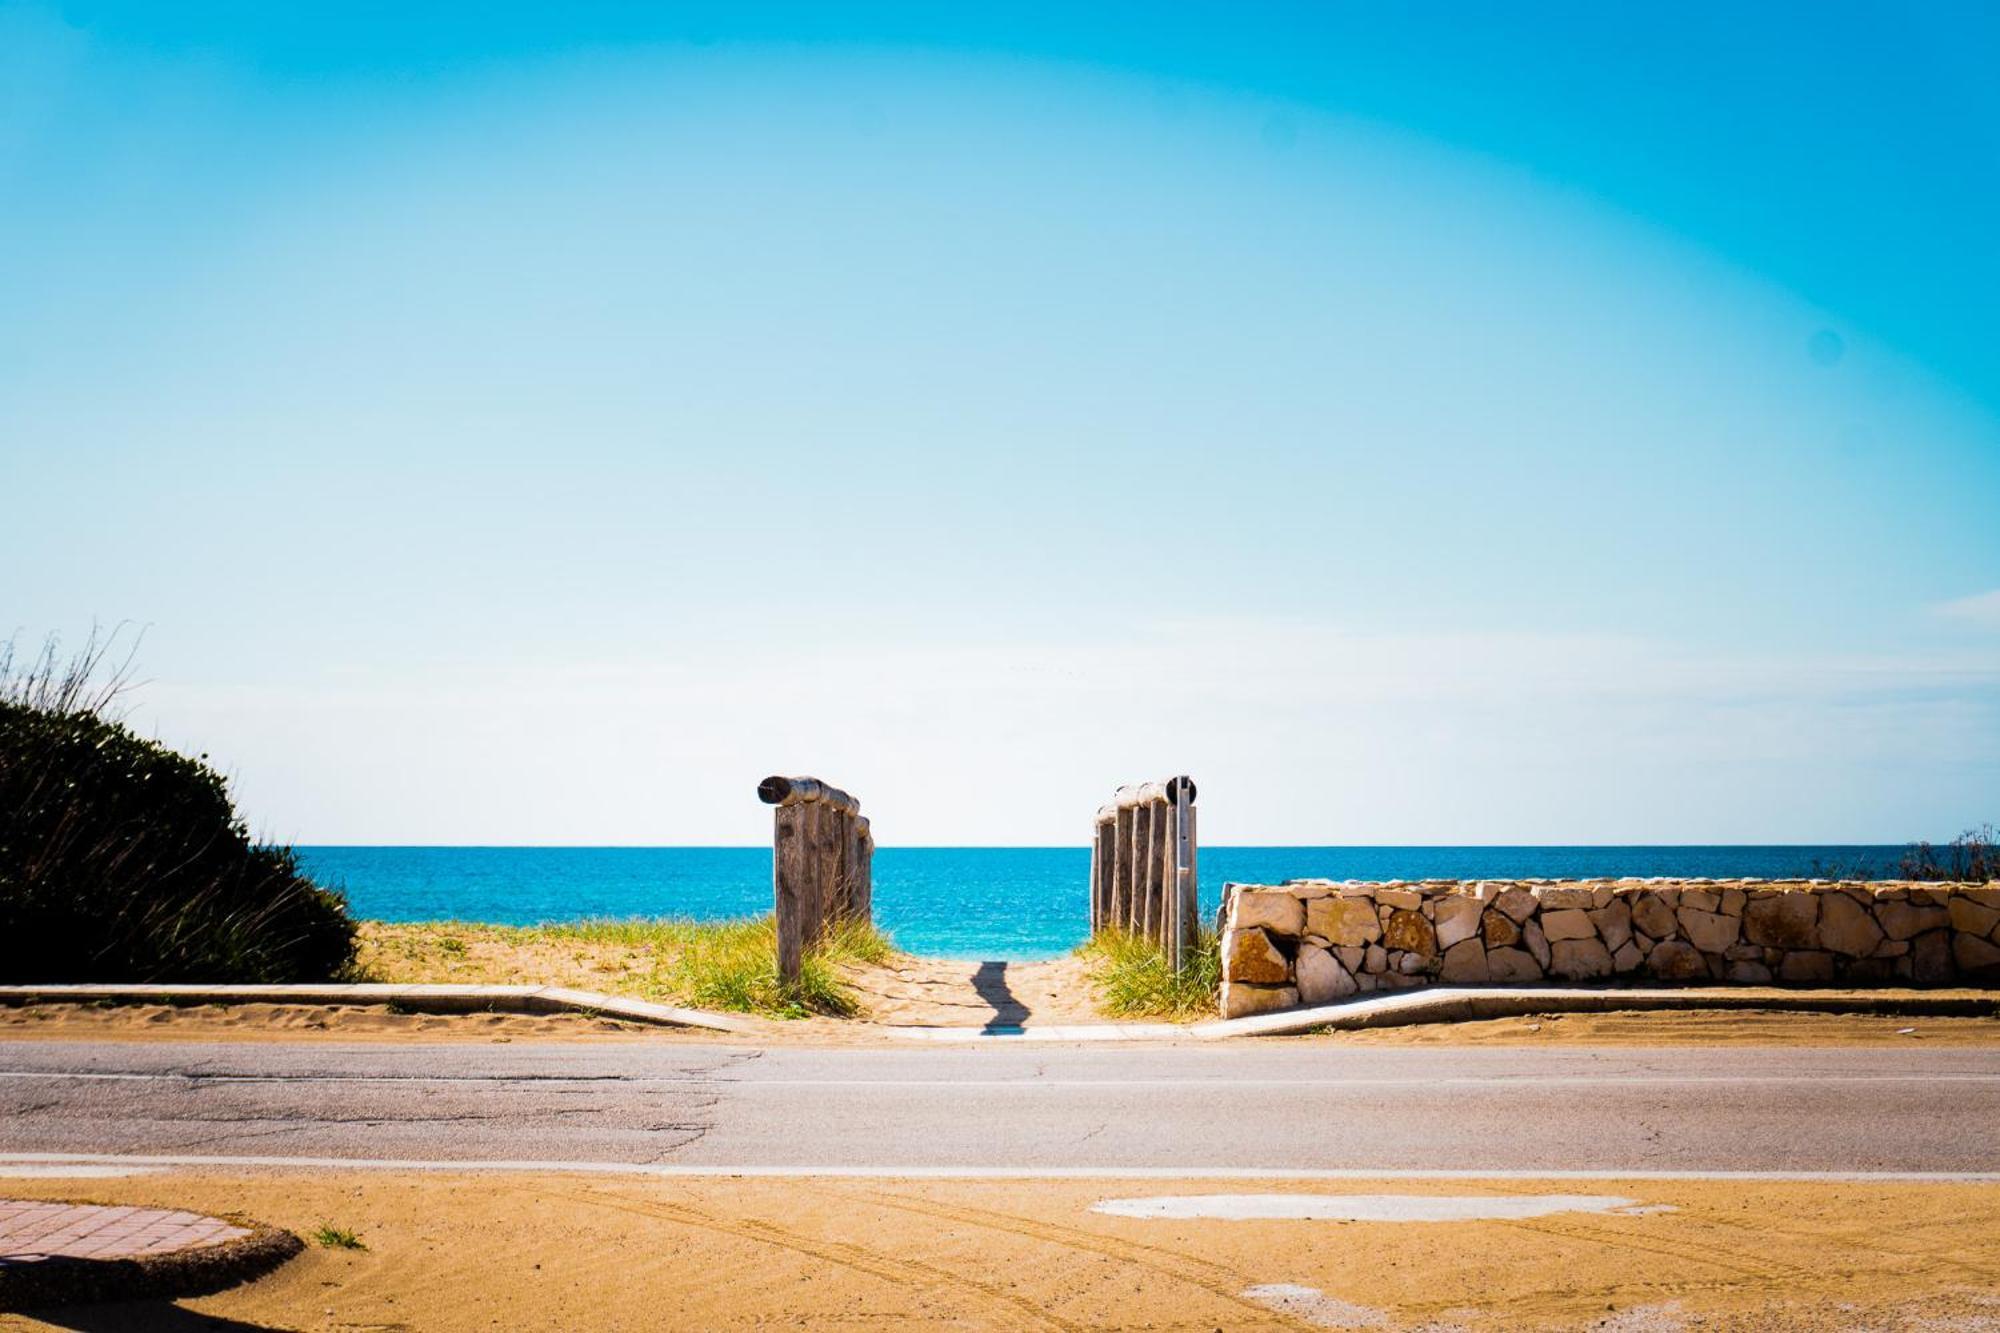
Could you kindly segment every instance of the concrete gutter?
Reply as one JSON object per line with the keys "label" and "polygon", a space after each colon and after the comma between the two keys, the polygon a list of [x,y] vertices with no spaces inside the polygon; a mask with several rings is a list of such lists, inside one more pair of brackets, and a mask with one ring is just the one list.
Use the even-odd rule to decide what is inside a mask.
{"label": "concrete gutter", "polygon": [[327,983],[215,985],[187,984],[65,984],[0,986],[0,1003],[109,1003],[342,1005],[365,1004],[394,1005],[414,1012],[551,1014],[579,1013],[657,1025],[749,1034],[766,1032],[766,1024],[747,1016],[727,1015],[566,988],[519,985],[454,985],[450,984]]}
{"label": "concrete gutter", "polygon": [[1317,1030],[1344,1030],[1481,1020],[1538,1014],[1731,1009],[1900,1016],[1993,1016],[2000,1013],[2000,991],[1804,990],[1738,986],[1729,988],[1679,987],[1608,989],[1546,987],[1500,988],[1427,987],[1322,1006],[1195,1024],[1186,1033],[1200,1039],[1297,1034]]}

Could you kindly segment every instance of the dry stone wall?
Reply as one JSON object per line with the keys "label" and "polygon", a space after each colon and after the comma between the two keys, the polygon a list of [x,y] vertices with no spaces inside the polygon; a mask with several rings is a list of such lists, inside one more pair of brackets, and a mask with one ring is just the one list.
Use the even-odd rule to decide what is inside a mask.
{"label": "dry stone wall", "polygon": [[1896,882],[1620,879],[1588,881],[1439,881],[1374,883],[1296,880],[1277,885],[1226,885],[1222,910],[1222,1007],[1225,1018],[1327,1002],[1359,994],[1439,983],[1459,985],[1644,981],[1768,984],[1939,985],[2000,981],[2000,885]]}

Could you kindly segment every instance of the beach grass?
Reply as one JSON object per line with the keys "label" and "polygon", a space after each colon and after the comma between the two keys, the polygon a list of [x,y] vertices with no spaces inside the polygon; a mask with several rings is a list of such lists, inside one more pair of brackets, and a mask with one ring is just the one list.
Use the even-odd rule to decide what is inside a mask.
{"label": "beach grass", "polygon": [[560,985],[675,1004],[787,1018],[854,1015],[859,1004],[840,972],[844,966],[887,962],[896,952],[889,938],[870,924],[850,922],[836,927],[806,954],[797,986],[782,986],[777,975],[775,922],[767,916],[712,922],[666,919],[595,920],[521,927],[459,922],[362,923],[360,973],[368,980],[385,982]]}
{"label": "beach grass", "polygon": [[1213,931],[1203,929],[1184,969],[1175,971],[1164,947],[1142,936],[1121,932],[1103,932],[1075,951],[1085,960],[1102,1012],[1115,1017],[1188,1021],[1215,1016],[1220,976],[1219,940]]}

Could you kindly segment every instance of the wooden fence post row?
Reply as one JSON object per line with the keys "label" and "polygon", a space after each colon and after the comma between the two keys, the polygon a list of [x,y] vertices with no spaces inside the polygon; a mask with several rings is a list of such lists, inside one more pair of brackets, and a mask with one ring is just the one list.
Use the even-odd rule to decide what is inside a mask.
{"label": "wooden fence post row", "polygon": [[872,921],[872,860],[874,845],[868,819],[859,815],[858,801],[839,789],[813,778],[772,776],[758,784],[758,797],[774,808],[773,874],[779,975],[785,985],[798,982],[804,952],[831,927],[849,920]]}
{"label": "wooden fence post row", "polygon": [[1177,968],[1182,966],[1198,935],[1198,894],[1195,783],[1183,774],[1166,780],[1119,787],[1112,802],[1097,810],[1092,846],[1091,933],[1118,929],[1150,938],[1168,950]]}

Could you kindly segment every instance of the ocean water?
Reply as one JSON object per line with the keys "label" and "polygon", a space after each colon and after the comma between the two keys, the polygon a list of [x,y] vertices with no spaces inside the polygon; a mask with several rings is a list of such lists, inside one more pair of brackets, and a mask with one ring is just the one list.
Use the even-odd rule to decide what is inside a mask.
{"label": "ocean water", "polygon": [[[519,925],[586,919],[671,916],[712,919],[767,913],[773,902],[768,848],[382,847],[316,846],[297,849],[310,875],[346,891],[358,916],[391,921],[460,920]],[[1271,882],[1303,877],[1378,879],[1636,876],[1738,877],[1889,876],[1905,849],[1898,846],[1373,847],[1204,847],[1198,853],[1203,917],[1212,919],[1224,882]],[[876,917],[902,948],[942,957],[1028,960],[1058,956],[1082,941],[1087,929],[1087,848],[886,848],[877,849],[874,864]]]}

